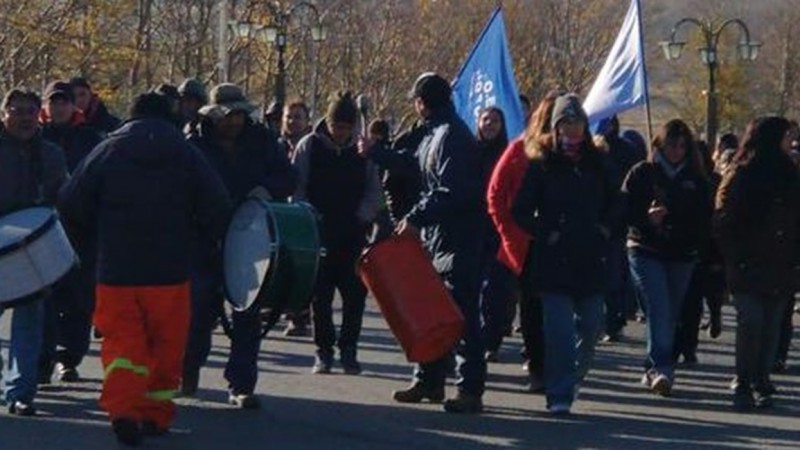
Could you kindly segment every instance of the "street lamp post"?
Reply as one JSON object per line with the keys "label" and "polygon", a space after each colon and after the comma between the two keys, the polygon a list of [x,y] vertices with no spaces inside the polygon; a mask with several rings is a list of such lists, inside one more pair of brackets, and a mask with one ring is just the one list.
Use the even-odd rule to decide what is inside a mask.
{"label": "street lamp post", "polygon": [[[327,31],[322,21],[321,15],[313,3],[306,1],[299,1],[285,8],[278,2],[269,2],[265,4],[269,11],[272,20],[267,24],[262,24],[246,22],[231,22],[230,26],[237,37],[248,38],[255,36],[264,41],[275,45],[278,55],[276,80],[274,92],[274,100],[281,104],[285,103],[286,97],[286,76],[285,53],[288,42],[289,25],[294,13],[302,9],[310,11],[313,16],[314,23],[311,27],[312,40],[318,43],[324,41],[327,36]],[[269,98],[265,98],[265,105]],[[265,97],[269,95],[265,92]]]}
{"label": "street lamp post", "polygon": [[720,36],[725,29],[730,26],[739,27],[740,37],[737,47],[737,54],[741,60],[750,62],[755,61],[758,56],[761,43],[751,39],[749,29],[741,19],[736,18],[726,20],[717,26],[715,22],[705,19],[684,18],[677,22],[672,29],[669,41],[663,41],[659,43],[668,62],[679,59],[687,42],[676,40],[677,33],[683,25],[688,24],[696,26],[701,32],[704,46],[699,49],[701,60],[708,68],[708,83],[706,121],[706,138],[710,147],[716,145],[716,138],[718,127],[717,94],[716,89],[717,74],[719,66],[718,47]]}

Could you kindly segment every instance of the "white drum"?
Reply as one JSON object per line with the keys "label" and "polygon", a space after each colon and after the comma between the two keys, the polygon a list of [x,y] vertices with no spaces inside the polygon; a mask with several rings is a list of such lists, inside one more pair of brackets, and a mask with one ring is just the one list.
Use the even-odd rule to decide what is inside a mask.
{"label": "white drum", "polygon": [[0,217],[0,306],[38,294],[56,283],[77,263],[78,259],[54,210],[50,208],[36,207],[22,210]]}

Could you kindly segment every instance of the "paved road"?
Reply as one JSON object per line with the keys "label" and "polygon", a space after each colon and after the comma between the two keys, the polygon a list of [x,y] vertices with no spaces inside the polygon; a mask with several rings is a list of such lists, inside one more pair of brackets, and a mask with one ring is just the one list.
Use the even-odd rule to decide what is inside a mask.
{"label": "paved road", "polygon": [[[410,370],[379,313],[372,304],[367,314],[360,356],[365,370],[363,376],[310,375],[313,347],[309,338],[284,338],[277,333],[262,345],[258,391],[264,397],[261,411],[240,411],[227,406],[222,373],[228,346],[225,336],[216,335],[209,367],[203,372],[198,399],[181,399],[179,415],[172,436],[146,442],[144,448],[201,450],[210,449],[478,449],[496,448],[553,449],[591,448],[612,449],[768,448],[773,449],[800,449],[800,381],[798,339],[792,351],[794,372],[774,378],[781,391],[775,409],[765,414],[744,415],[731,412],[728,388],[732,363],[732,309],[726,308],[725,331],[719,341],[702,340],[699,366],[679,369],[675,397],[666,400],[649,394],[639,384],[644,327],[640,324],[629,324],[624,342],[599,347],[595,369],[591,372],[571,417],[555,419],[544,413],[544,398],[522,392],[524,379],[519,362],[520,338],[512,337],[501,353],[501,363],[491,365],[487,392],[485,396],[486,413],[480,416],[455,416],[445,414],[435,405],[400,405],[390,402],[390,391],[406,386]],[[0,412],[0,450],[34,449],[93,450],[118,448],[97,402],[101,373],[97,351],[98,343],[92,344],[92,354],[81,369],[86,381],[76,384],[44,387],[37,402],[42,416],[35,418],[16,418]],[[7,347],[8,313],[0,322],[0,336]]]}

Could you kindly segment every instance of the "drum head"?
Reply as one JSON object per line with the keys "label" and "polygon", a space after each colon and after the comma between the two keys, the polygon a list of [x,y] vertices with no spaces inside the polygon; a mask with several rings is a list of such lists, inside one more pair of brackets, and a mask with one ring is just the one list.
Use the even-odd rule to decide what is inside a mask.
{"label": "drum head", "polygon": [[228,299],[235,309],[241,311],[249,309],[256,301],[262,285],[265,281],[270,268],[275,262],[275,252],[270,225],[271,219],[265,202],[255,199],[250,199],[241,204],[234,214],[225,239],[224,248],[224,266],[225,286]]}
{"label": "drum head", "polygon": [[15,212],[0,218],[0,254],[3,249],[9,250],[22,244],[54,217],[54,213],[52,209],[46,208],[30,208]]}

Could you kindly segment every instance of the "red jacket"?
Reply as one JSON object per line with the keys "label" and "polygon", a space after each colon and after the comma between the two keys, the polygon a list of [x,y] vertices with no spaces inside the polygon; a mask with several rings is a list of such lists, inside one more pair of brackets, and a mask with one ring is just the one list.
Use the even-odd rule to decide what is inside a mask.
{"label": "red jacket", "polygon": [[529,161],[524,151],[524,143],[521,138],[512,142],[504,152],[495,166],[488,187],[487,196],[488,212],[497,230],[501,240],[497,258],[517,275],[521,275],[529,249],[531,238],[524,230],[517,225],[512,216],[512,209],[515,198],[522,184],[523,179],[529,165]]}

